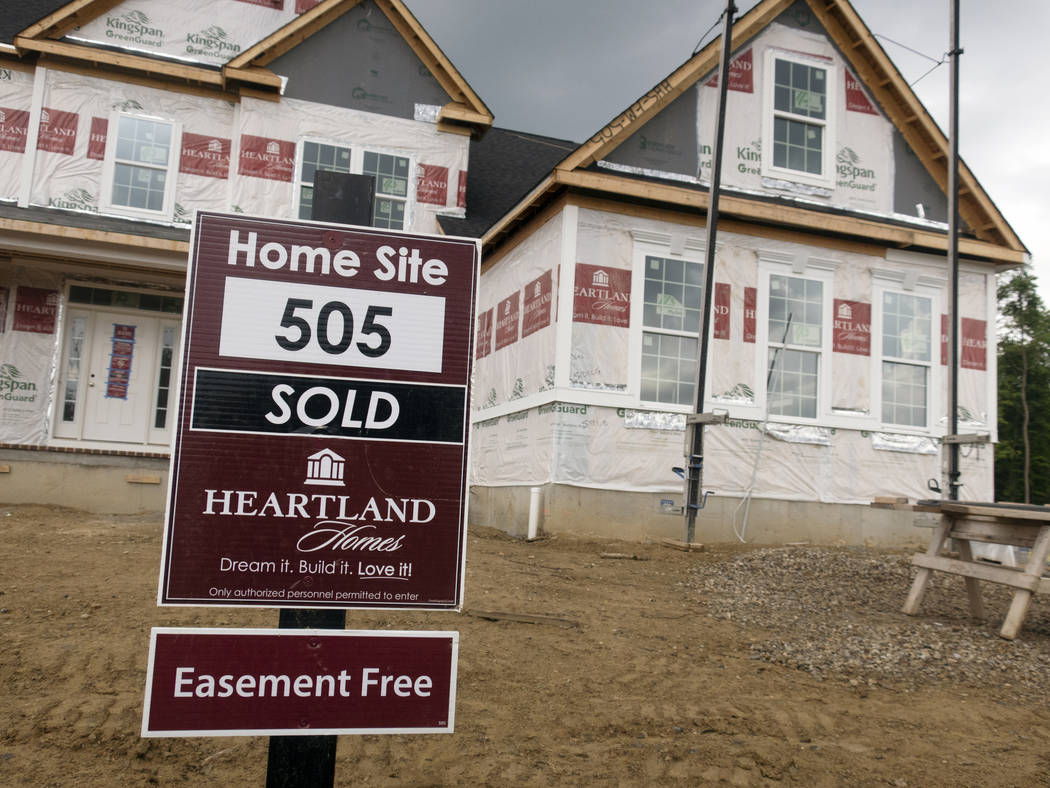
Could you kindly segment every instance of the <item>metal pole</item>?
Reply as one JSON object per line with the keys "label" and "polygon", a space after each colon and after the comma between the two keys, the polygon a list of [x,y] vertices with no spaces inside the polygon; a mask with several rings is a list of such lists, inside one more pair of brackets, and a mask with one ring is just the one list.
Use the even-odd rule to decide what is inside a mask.
{"label": "metal pole", "polygon": [[954,439],[958,434],[958,416],[959,310],[958,209],[958,164],[959,112],[958,105],[959,83],[959,57],[963,51],[959,45],[959,0],[951,0],[950,51],[949,163],[948,176],[948,255],[950,296],[949,319],[949,359],[948,363],[949,387],[949,422],[948,433],[953,439],[948,444],[948,494],[950,500],[958,500],[960,481],[959,456],[961,447]]}
{"label": "metal pole", "polygon": [[[699,355],[694,414],[698,415],[704,412],[704,406],[709,348],[710,317],[713,298],[715,255],[726,103],[729,76],[733,17],[737,9],[732,0],[726,0],[721,37],[721,51],[715,136],[712,151],[712,169],[706,227],[704,284],[703,293],[704,302],[699,340]],[[686,504],[684,508],[686,523],[686,542],[691,543],[694,538],[697,513],[699,509],[703,475],[703,456],[704,424],[694,421],[691,425],[692,436],[690,441],[686,481]]]}

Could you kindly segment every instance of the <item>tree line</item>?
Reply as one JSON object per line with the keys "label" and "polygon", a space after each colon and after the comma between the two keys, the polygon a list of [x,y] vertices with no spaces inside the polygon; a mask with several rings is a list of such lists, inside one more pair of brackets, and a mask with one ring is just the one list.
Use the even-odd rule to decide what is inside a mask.
{"label": "tree line", "polygon": [[1039,504],[1050,504],[1050,315],[1039,294],[1035,274],[1028,267],[1003,275],[998,286],[998,442],[995,447],[995,493],[997,501]]}

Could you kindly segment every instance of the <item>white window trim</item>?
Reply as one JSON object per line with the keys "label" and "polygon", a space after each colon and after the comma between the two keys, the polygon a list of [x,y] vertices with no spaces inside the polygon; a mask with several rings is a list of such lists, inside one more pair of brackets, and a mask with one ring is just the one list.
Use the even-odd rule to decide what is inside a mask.
{"label": "white window trim", "polygon": [[[762,150],[761,171],[763,176],[780,180],[833,188],[835,184],[834,152],[836,146],[837,111],[839,103],[837,69],[834,63],[822,58],[808,57],[803,53],[771,48],[766,50],[763,77],[762,122]],[[822,175],[818,176],[812,174],[773,165],[774,148],[773,137],[775,111],[774,107],[775,95],[774,84],[775,62],[781,60],[824,69],[826,77],[826,110],[824,120],[808,118],[799,120],[823,126]]]}
{"label": "white window trim", "polygon": [[[156,221],[160,220],[173,221],[176,188],[181,158],[181,142],[182,124],[175,119],[143,113],[124,112],[118,110],[111,113],[108,120],[106,147],[103,164],[102,212]],[[162,211],[155,211],[114,204],[113,199],[116,148],[118,140],[119,121],[121,117],[129,117],[169,124],[172,128],[170,156],[166,172],[163,205]]]}
{"label": "white window trim", "polygon": [[[832,421],[831,404],[831,386],[833,371],[833,322],[834,274],[837,263],[809,258],[790,258],[786,255],[763,253],[759,260],[759,275],[757,292],[755,382],[756,403],[766,421],[773,422],[830,425]],[[767,376],[769,369],[769,305],[770,279],[773,275],[819,280],[823,285],[821,346],[810,349],[819,353],[817,410],[815,418],[768,414]]]}
{"label": "white window trim", "polygon": [[[923,276],[915,278],[896,272],[875,270],[873,274],[872,299],[871,399],[873,420],[877,423],[879,431],[927,436],[944,434],[946,430],[941,421],[945,414],[942,399],[939,395],[945,385],[944,368],[941,364],[941,330],[940,317],[944,310],[942,280]],[[931,355],[927,385],[927,425],[922,427],[884,422],[882,416],[882,365],[883,295],[890,292],[929,298],[931,302]]]}
{"label": "white window trim", "polygon": [[[367,152],[409,159],[408,185],[405,199],[405,218],[403,230],[408,231],[412,229],[416,203],[417,162],[415,154],[407,151],[373,146],[349,140],[340,140],[311,136],[304,136],[297,141],[295,157],[294,189],[292,195],[292,205],[291,214],[294,218],[299,216],[300,201],[303,148],[305,143],[309,142],[342,148],[349,148],[351,153],[350,174],[362,174],[364,153]],[[375,193],[375,198],[385,197],[392,199],[403,199],[395,196]]]}
{"label": "white window trim", "polygon": [[[643,409],[685,413],[692,413],[695,405],[682,405],[651,400],[642,400],[641,395],[641,370],[642,338],[645,331],[643,310],[645,275],[645,257],[651,256],[697,263],[703,267],[706,263],[704,241],[694,238],[684,238],[640,231],[632,233],[634,241],[632,255],[631,304],[628,349],[629,356],[628,377],[628,391],[637,405]],[[713,320],[709,329],[713,334]],[[676,251],[672,253],[672,244]],[[680,245],[682,252],[677,250]]]}

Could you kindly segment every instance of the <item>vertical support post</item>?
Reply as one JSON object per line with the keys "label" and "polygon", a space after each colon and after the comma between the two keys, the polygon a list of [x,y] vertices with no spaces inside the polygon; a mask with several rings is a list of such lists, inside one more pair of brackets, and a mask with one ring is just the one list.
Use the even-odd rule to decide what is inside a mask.
{"label": "vertical support post", "polygon": [[[337,736],[271,736],[269,740],[266,788],[311,788],[334,785]],[[312,205],[311,218],[315,220],[367,226],[371,224],[375,190],[374,179],[370,176],[318,171],[315,176],[318,187]],[[280,610],[278,629],[346,629],[346,611],[341,609],[302,609],[286,608]]]}
{"label": "vertical support post", "polygon": [[[715,258],[726,103],[732,47],[732,28],[734,15],[737,9],[732,0],[726,0],[722,27],[718,98],[714,142],[712,150],[712,172],[706,221],[704,300],[699,338],[699,353],[694,414],[703,413],[704,407],[709,349],[710,318],[713,299]],[[694,541],[696,519],[700,504],[703,479],[704,423],[695,423],[687,426],[687,447],[685,513],[685,541],[688,545]]]}
{"label": "vertical support post", "polygon": [[[959,57],[963,51],[959,45],[959,0],[951,0],[950,49],[950,98],[948,187],[948,256],[950,300],[949,315],[948,405],[949,409],[948,433],[952,436],[958,435],[958,403],[959,335],[960,320],[959,311],[958,210],[959,112],[958,105],[959,83]],[[948,445],[948,495],[950,500],[959,500],[960,470],[959,464],[960,445],[952,440]]]}

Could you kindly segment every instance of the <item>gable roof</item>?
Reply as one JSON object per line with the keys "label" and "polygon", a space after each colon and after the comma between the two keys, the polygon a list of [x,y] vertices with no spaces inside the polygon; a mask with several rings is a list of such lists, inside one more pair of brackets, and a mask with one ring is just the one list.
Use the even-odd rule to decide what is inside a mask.
{"label": "gable roof", "polygon": [[[102,65],[109,68],[147,74],[230,92],[257,91],[277,99],[282,86],[281,77],[266,67],[278,56],[299,45],[330,23],[360,4],[364,0],[324,0],[219,67],[177,62],[167,59],[69,41],[59,40],[69,31],[102,15],[120,4],[121,0],[76,0],[59,4],[51,0],[24,0],[18,12],[0,23],[0,40],[12,42],[19,55],[34,53],[80,64]],[[438,115],[439,124],[481,131],[491,125],[493,117],[491,112],[407,8],[401,0],[373,0],[451,98]]]}
{"label": "gable roof", "polygon": [[[595,165],[719,65],[720,38],[716,38],[565,158],[501,220],[487,230],[483,239],[486,247],[496,246],[553,194],[572,188],[648,201],[667,202],[687,208],[707,211],[707,188],[596,171]],[[847,0],[798,0],[805,3],[916,156],[943,192],[947,193],[948,140]],[[773,197],[735,196],[728,189],[721,198],[721,214],[754,221],[792,224],[810,230],[842,232],[901,246],[921,246],[945,250],[947,234],[925,228],[894,227],[894,220],[866,214],[862,220],[850,219],[851,225],[830,221],[825,209]],[[959,162],[959,214],[975,237],[960,240],[960,253],[1011,265],[1022,263],[1028,255],[1025,247],[965,163]],[[797,0],[763,0],[733,24],[733,50],[743,47]]]}

